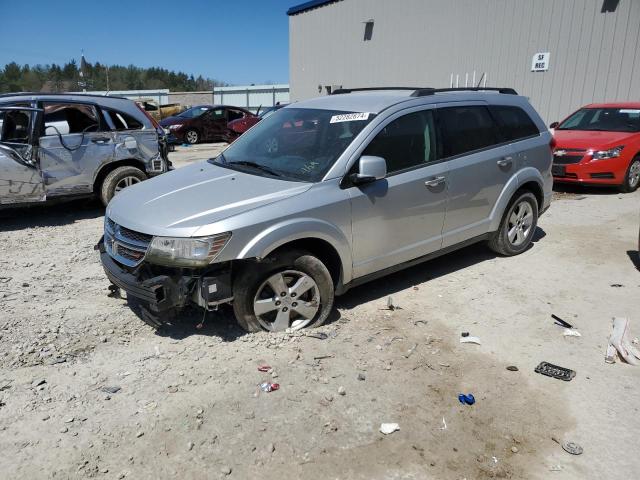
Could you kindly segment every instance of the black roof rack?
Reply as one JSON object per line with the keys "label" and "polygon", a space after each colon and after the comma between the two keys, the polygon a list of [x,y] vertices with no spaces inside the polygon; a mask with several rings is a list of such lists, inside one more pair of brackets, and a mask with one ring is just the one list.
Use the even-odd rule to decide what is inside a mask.
{"label": "black roof rack", "polygon": [[343,88],[335,90],[332,94],[346,94],[354,92],[367,91],[379,91],[402,90],[410,90],[414,92],[410,95],[414,97],[419,97],[431,95],[442,92],[453,92],[476,91],[495,91],[503,94],[518,95],[516,91],[512,88],[504,87],[464,87],[442,88],[420,87],[366,87],[364,88]]}
{"label": "black roof rack", "polygon": [[12,93],[8,93],[0,94],[0,98],[19,96],[63,96],[76,95],[88,97],[108,98],[125,99],[130,100],[126,97],[104,94],[100,94],[80,92],[14,92]]}

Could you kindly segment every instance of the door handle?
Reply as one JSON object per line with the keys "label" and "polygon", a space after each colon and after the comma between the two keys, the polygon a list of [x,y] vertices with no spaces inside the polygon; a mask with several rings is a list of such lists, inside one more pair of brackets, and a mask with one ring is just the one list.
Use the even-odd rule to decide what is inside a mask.
{"label": "door handle", "polygon": [[440,177],[435,177],[432,179],[425,181],[425,186],[428,187],[436,187],[440,185],[445,182],[445,177],[443,176],[438,176]]}
{"label": "door handle", "polygon": [[95,137],[97,138],[92,138],[91,141],[93,143],[97,143],[99,144],[106,143],[111,139],[108,137]]}
{"label": "door handle", "polygon": [[499,167],[506,167],[511,166],[513,162],[513,158],[509,156],[505,157],[504,157],[496,162]]}

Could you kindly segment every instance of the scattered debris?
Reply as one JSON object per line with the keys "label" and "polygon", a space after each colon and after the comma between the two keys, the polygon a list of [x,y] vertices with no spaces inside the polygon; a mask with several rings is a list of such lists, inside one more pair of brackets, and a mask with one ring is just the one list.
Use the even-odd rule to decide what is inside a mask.
{"label": "scattered debris", "polygon": [[389,296],[387,300],[387,309],[393,311],[399,308],[398,307],[398,306],[394,304],[393,300],[391,296]]}
{"label": "scattered debris", "polygon": [[365,375],[362,373],[358,373],[357,379],[360,381],[365,381],[366,379]]}
{"label": "scattered debris", "polygon": [[461,337],[460,339],[460,343],[470,343],[474,344],[481,345],[481,342],[479,338],[474,336],[468,336],[464,337]]}
{"label": "scattered debris", "polygon": [[469,336],[469,332],[462,332],[461,335],[463,337],[467,337]]}
{"label": "scattered debris", "polygon": [[630,340],[629,323],[629,319],[622,317],[614,317],[613,322],[613,330],[609,338],[609,342],[606,353],[605,362],[610,363],[615,363],[616,357],[620,357],[624,361],[632,365],[640,365],[640,351],[633,346],[634,342]]}
{"label": "scattered debris", "polygon": [[330,337],[329,336],[329,335],[323,332],[318,332],[316,333],[310,333],[306,334],[307,337],[314,338],[321,340],[325,340]]}
{"label": "scattered debris", "polygon": [[117,386],[105,386],[100,389],[103,393],[114,394],[120,391],[121,389],[121,387]]}
{"label": "scattered debris", "polygon": [[512,446],[511,449],[512,453],[518,453],[519,449],[515,446]]}
{"label": "scattered debris", "polygon": [[466,395],[462,393],[458,395],[458,399],[461,404],[469,405],[469,406],[474,404],[475,403],[475,399],[473,395],[473,394],[470,393]]}
{"label": "scattered debris", "polygon": [[562,448],[567,452],[573,455],[580,455],[583,453],[583,449],[579,444],[572,442],[565,442],[562,444]]}
{"label": "scattered debris", "polygon": [[508,366],[505,368],[509,371],[515,372],[519,371],[519,368],[517,366],[511,365],[509,366]]}
{"label": "scattered debris", "polygon": [[567,322],[554,314],[551,315],[551,316],[555,321],[554,323],[569,329],[573,329],[574,328],[573,325]]}
{"label": "scattered debris", "polygon": [[541,362],[535,369],[534,371],[543,375],[566,381],[572,380],[575,376],[576,372],[572,370],[545,362]]}
{"label": "scattered debris", "polygon": [[279,389],[279,384],[276,383],[264,382],[260,384],[259,383],[259,388],[264,392],[269,392],[274,391]]}
{"label": "scattered debris", "polygon": [[225,475],[230,475],[232,471],[232,469],[230,466],[226,465],[225,465],[220,468],[220,472]]}
{"label": "scattered debris", "polygon": [[139,438],[143,436],[144,434],[144,432],[140,431],[139,430],[136,434],[136,438]]}
{"label": "scattered debris", "polygon": [[334,358],[334,356],[332,353],[331,355],[315,356],[312,358],[317,361],[330,358]]}
{"label": "scattered debris", "polygon": [[445,417],[442,417],[442,421],[443,425],[440,429],[442,430],[446,430],[447,429],[447,425],[446,422]]}
{"label": "scattered debris", "polygon": [[565,328],[563,334],[565,336],[570,336],[581,337],[581,335],[579,331],[573,329]]}
{"label": "scattered debris", "polygon": [[337,389],[338,394],[342,396],[346,395],[346,390],[344,386],[339,386],[338,391]]}
{"label": "scattered debris", "polygon": [[404,356],[405,358],[409,358],[414,352],[417,349],[418,345],[416,342],[409,350],[408,350]]}
{"label": "scattered debris", "polygon": [[272,367],[268,365],[260,365],[257,367],[258,371],[263,372],[270,372],[272,369]]}
{"label": "scattered debris", "polygon": [[623,284],[613,283],[615,284],[611,284],[610,286],[616,288],[620,288],[625,286]]}
{"label": "scattered debris", "polygon": [[553,465],[548,469],[551,471],[562,471],[562,469],[561,465]]}
{"label": "scattered debris", "polygon": [[395,432],[400,430],[399,424],[397,423],[382,423],[380,427],[379,431],[385,435],[387,435]]}

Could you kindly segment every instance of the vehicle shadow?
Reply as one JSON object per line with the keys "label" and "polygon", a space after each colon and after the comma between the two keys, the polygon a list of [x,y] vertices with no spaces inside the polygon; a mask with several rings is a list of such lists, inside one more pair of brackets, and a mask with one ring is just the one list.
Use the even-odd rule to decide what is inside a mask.
{"label": "vehicle shadow", "polygon": [[631,261],[637,270],[640,271],[640,251],[630,250],[626,252]]}
{"label": "vehicle shadow", "polygon": [[95,199],[83,199],[68,202],[50,205],[42,205],[14,208],[6,208],[0,210],[0,232],[17,231],[36,227],[51,226],[60,226],[74,223],[80,220],[91,219],[100,217],[104,215],[105,210],[101,203]]}
{"label": "vehicle shadow", "polygon": [[610,185],[604,185],[600,186],[596,185],[588,185],[564,183],[554,183],[553,188],[554,193],[562,195],[564,194],[569,195],[613,195],[622,193],[614,186]]}
{"label": "vehicle shadow", "polygon": [[[354,288],[336,300],[336,307],[350,309],[367,302],[381,299],[428,281],[447,275],[485,261],[493,259],[498,256],[487,247],[485,243],[481,242],[450,253],[437,258]],[[541,227],[537,227],[530,245],[527,250],[533,248],[535,243],[545,237],[546,233]]]}

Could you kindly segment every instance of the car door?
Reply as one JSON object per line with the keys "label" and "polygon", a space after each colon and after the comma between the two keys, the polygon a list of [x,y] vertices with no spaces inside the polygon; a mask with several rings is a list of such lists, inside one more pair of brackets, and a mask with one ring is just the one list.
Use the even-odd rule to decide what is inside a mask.
{"label": "car door", "polygon": [[383,157],[387,163],[387,177],[369,184],[349,187],[352,207],[353,277],[360,277],[428,254],[441,248],[443,224],[445,217],[448,169],[447,164],[439,160],[433,109],[421,110],[396,114],[374,132],[375,136],[363,150],[361,154]]}
{"label": "car door", "polygon": [[226,118],[226,108],[219,107],[210,110],[206,112],[201,116],[202,120],[202,129],[204,138],[202,139],[205,141],[215,141],[220,139],[226,132],[226,127],[227,123]]}
{"label": "car door", "polygon": [[74,194],[91,193],[93,189],[94,173],[99,166],[113,159],[114,151],[113,136],[94,105],[74,102],[43,102],[44,118],[39,141],[39,160],[47,194],[50,197]]}
{"label": "car door", "polygon": [[41,175],[36,163],[32,157],[33,152],[32,141],[33,124],[36,118],[34,109],[17,110],[21,107],[13,105],[11,110],[0,110],[0,204],[7,204],[26,203],[42,201],[46,199]]}
{"label": "car door", "polygon": [[438,126],[443,147],[443,155],[449,167],[449,194],[443,232],[443,247],[454,245],[479,236],[488,232],[491,213],[498,198],[508,180],[518,171],[517,163],[512,146],[501,135],[493,118],[484,102],[470,102],[463,105],[439,107],[437,111]]}

